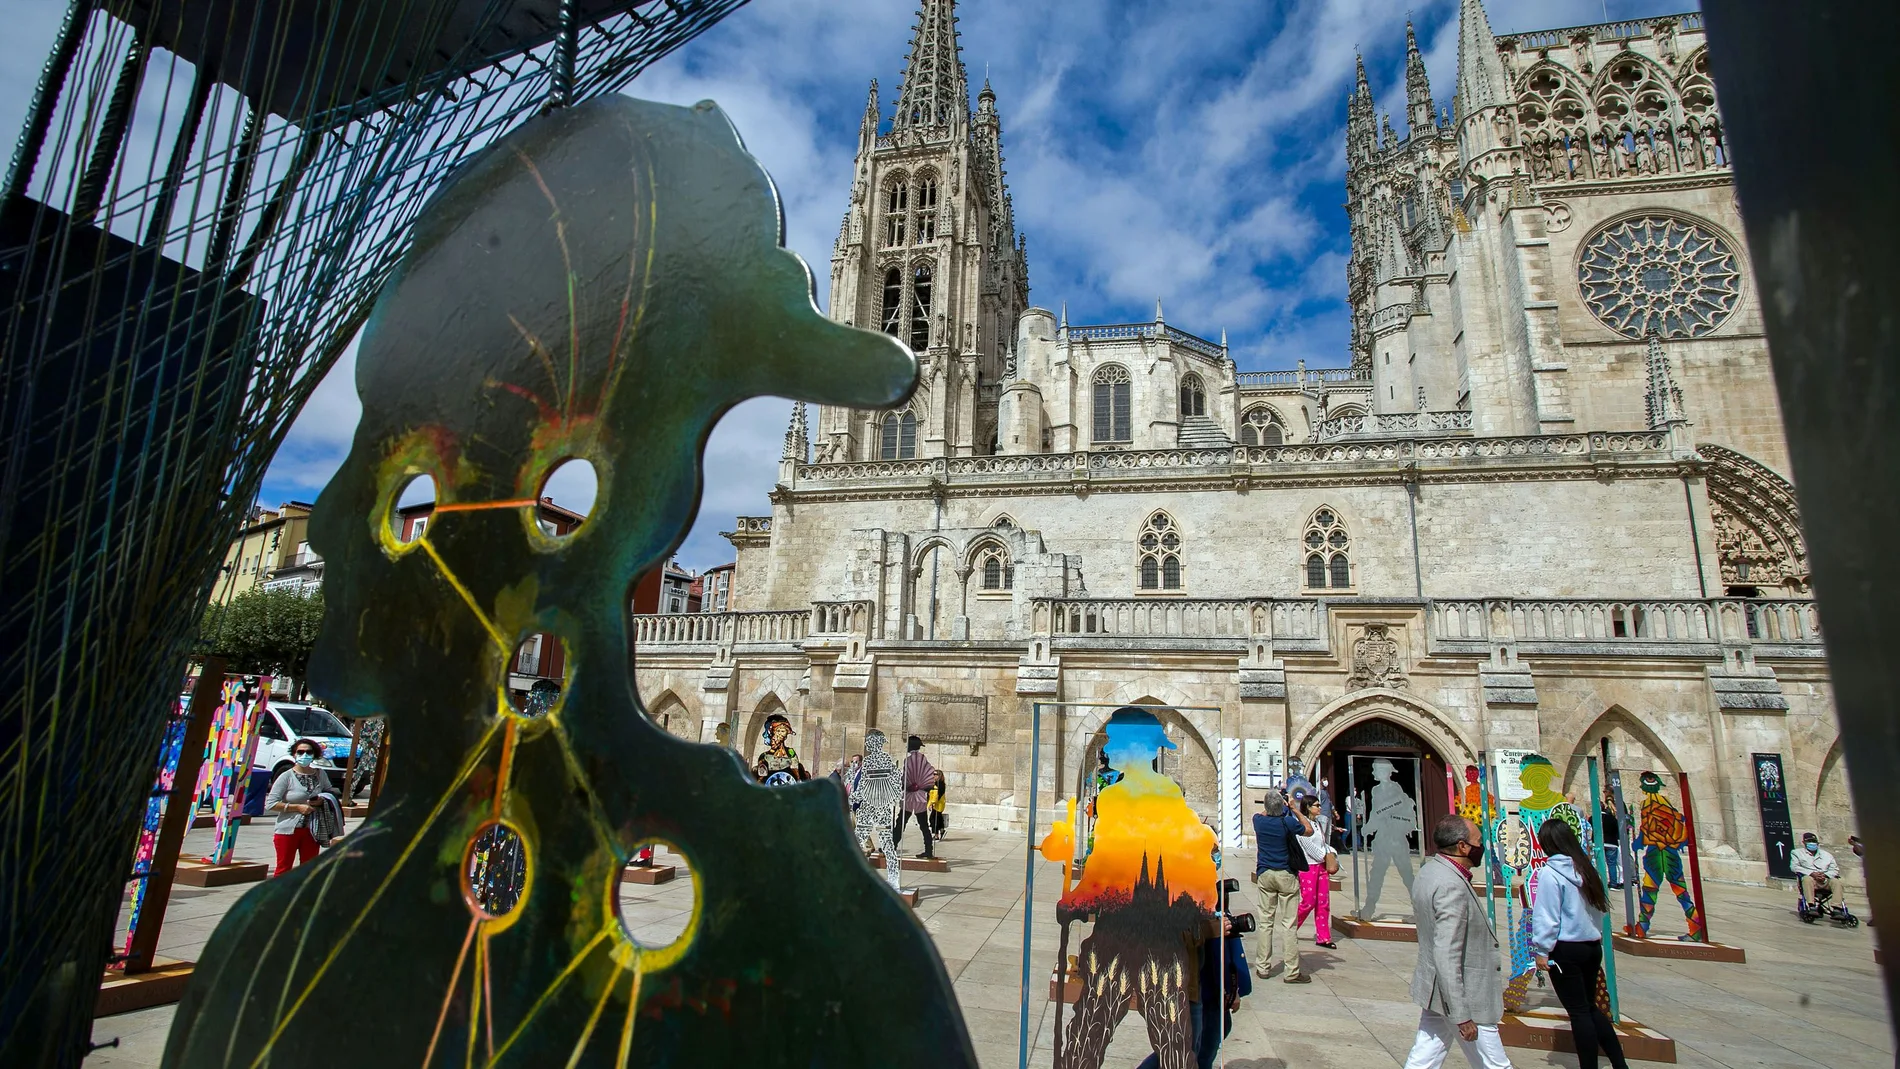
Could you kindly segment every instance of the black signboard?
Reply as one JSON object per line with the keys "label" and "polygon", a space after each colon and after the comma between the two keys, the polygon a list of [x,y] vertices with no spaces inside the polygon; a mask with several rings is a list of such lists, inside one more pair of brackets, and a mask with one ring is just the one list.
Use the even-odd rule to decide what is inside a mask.
{"label": "black signboard", "polygon": [[1787,798],[1781,755],[1774,753],[1756,753],[1752,755],[1769,874],[1771,878],[1794,879],[1790,857],[1796,847]]}

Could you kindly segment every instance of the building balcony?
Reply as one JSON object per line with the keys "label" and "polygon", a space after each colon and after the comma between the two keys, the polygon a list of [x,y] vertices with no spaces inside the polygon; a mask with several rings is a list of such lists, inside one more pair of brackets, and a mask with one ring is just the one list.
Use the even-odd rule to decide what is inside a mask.
{"label": "building balcony", "polygon": [[1375,440],[1412,437],[1438,437],[1471,433],[1472,413],[1465,410],[1447,410],[1343,415],[1322,420],[1316,429],[1316,441]]}

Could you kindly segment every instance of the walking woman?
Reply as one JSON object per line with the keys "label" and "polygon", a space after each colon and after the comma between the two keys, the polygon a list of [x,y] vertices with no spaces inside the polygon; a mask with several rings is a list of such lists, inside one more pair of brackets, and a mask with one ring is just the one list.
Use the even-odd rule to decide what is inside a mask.
{"label": "walking woman", "polygon": [[278,814],[274,829],[276,864],[272,876],[281,876],[291,870],[293,859],[299,864],[309,864],[318,856],[320,843],[313,833],[319,805],[319,795],[333,791],[326,774],[313,766],[321,752],[317,742],[300,737],[291,745],[290,752],[294,764],[274,780],[266,798],[265,809]]}
{"label": "walking woman", "polygon": [[1608,1056],[1613,1069],[1628,1069],[1614,1026],[1596,1000],[1602,968],[1601,922],[1608,908],[1605,886],[1571,826],[1561,819],[1550,819],[1539,828],[1538,841],[1549,858],[1537,878],[1532,915],[1531,945],[1539,969],[1549,971],[1552,987],[1569,1015],[1580,1069],[1597,1069],[1599,1051]]}
{"label": "walking woman", "polygon": [[1301,893],[1300,906],[1293,926],[1297,930],[1310,913],[1315,919],[1315,945],[1329,949],[1336,949],[1330,925],[1330,880],[1338,865],[1334,849],[1330,842],[1330,826],[1323,821],[1321,799],[1316,794],[1302,797],[1299,803],[1302,812],[1313,825],[1313,834],[1294,836],[1308,860],[1308,867],[1298,874]]}

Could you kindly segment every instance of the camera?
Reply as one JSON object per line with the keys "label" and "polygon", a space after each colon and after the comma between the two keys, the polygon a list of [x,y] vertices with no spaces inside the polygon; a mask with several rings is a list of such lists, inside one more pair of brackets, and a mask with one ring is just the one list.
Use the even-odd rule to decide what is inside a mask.
{"label": "camera", "polygon": [[1240,881],[1236,878],[1229,877],[1221,881],[1220,887],[1220,891],[1224,893],[1232,893],[1240,890]]}
{"label": "camera", "polygon": [[1230,914],[1229,919],[1233,936],[1244,935],[1254,933],[1257,929],[1256,917],[1251,913],[1241,913],[1239,914]]}

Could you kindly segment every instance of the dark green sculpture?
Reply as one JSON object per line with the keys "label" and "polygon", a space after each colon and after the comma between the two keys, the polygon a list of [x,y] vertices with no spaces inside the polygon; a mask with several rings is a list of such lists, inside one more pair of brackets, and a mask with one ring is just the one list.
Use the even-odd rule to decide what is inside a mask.
{"label": "dark green sculpture", "polygon": [[[628,667],[630,585],[675,547],[699,499],[699,453],[715,417],[740,400],[767,393],[856,408],[891,406],[914,386],[915,362],[896,340],[822,319],[804,265],[784,249],[773,187],[714,105],[679,108],[610,97],[539,118],[476,159],[425,212],[405,264],[379,300],[358,359],[363,415],[349,460],[318,501],[310,541],[326,560],[327,613],[310,675],[319,695],[356,715],[386,716],[397,748],[376,815],[335,852],[249,893],[217,929],[174,1024],[165,1065],[291,1068],[333,1063],[339,1027],[378,1065],[975,1066],[947,975],[920,926],[856,852],[831,783],[756,787],[729,750],[677,740],[645,719]],[[695,917],[674,946],[650,951],[628,941],[617,918],[617,881],[635,845],[655,839],[685,855],[697,877]],[[478,911],[467,882],[471,844],[498,820],[520,834],[526,873],[519,904],[499,918]],[[554,633],[567,650],[562,692],[546,715],[518,715],[505,696],[507,662],[524,636]],[[549,470],[569,456],[590,460],[601,484],[590,519],[564,540],[542,534],[531,510]],[[437,480],[439,506],[422,539],[402,544],[387,523],[402,484],[421,473]]]}

